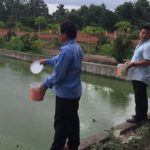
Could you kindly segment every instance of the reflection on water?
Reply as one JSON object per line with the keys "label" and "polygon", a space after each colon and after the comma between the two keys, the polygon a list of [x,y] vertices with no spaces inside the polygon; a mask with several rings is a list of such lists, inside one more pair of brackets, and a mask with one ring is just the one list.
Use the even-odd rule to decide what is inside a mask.
{"label": "reflection on water", "polygon": [[109,96],[110,101],[111,105],[115,107],[116,105],[120,105],[120,107],[122,103],[124,107],[128,105],[129,98],[128,96],[131,92],[132,94],[132,86],[130,82],[129,82],[118,80],[112,78],[104,77],[94,76],[89,76],[85,74],[83,76],[83,81],[87,83],[86,86],[90,86],[94,89],[93,90],[99,92],[104,99]]}
{"label": "reflection on water", "polygon": [[[0,149],[5,150],[15,150],[18,148],[25,150],[41,150],[48,149],[52,141],[54,132],[53,129],[53,120],[55,105],[55,97],[52,91],[48,91],[43,102],[33,102],[29,100],[28,95],[29,87],[32,82],[39,82],[43,80],[47,76],[51,69],[45,68],[41,74],[37,75],[33,75],[30,71],[30,63],[10,59],[2,58],[0,60],[0,93],[1,97],[0,104]],[[134,112],[134,97],[132,93],[132,87],[131,83],[111,78],[84,74],[82,76],[83,93],[82,97],[80,101],[80,107],[79,112],[81,125],[81,139],[88,137],[111,127],[126,120],[127,117],[131,116]]]}

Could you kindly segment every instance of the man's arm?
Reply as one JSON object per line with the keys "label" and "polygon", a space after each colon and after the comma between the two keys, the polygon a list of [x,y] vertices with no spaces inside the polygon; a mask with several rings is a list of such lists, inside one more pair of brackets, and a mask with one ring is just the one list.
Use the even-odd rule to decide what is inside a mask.
{"label": "man's arm", "polygon": [[127,64],[127,68],[129,68],[139,66],[146,66],[150,65],[150,60],[141,60],[134,62],[128,61]]}
{"label": "man's arm", "polygon": [[66,52],[64,53],[63,51],[61,54],[60,52],[58,59],[57,58],[57,63],[55,64],[55,68],[53,73],[47,78],[46,78],[44,82],[44,86],[48,88],[52,88],[53,86],[54,85],[59,82],[61,82],[65,79],[68,72],[68,69],[70,65],[71,61],[71,56]]}
{"label": "man's arm", "polygon": [[40,60],[40,64],[53,66],[57,63],[58,55],[55,56],[50,59],[42,59]]}

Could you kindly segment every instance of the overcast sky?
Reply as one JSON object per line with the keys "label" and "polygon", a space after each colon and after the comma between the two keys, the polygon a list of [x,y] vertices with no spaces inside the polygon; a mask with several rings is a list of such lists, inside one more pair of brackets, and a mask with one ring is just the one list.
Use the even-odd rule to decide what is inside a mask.
{"label": "overcast sky", "polygon": [[128,1],[134,2],[137,0],[44,0],[46,4],[47,4],[49,9],[49,13],[51,13],[55,11],[56,11],[58,5],[60,4],[64,4],[64,8],[66,8],[70,10],[73,9],[79,9],[82,5],[86,5],[89,6],[91,4],[97,5],[101,5],[103,3],[107,6],[105,7],[111,10],[114,10],[117,6],[123,4],[125,2],[130,2]]}

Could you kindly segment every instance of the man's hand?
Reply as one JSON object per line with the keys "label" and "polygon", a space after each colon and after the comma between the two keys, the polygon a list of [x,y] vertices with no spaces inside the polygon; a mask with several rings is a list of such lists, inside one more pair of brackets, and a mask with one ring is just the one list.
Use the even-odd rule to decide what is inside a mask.
{"label": "man's hand", "polygon": [[43,95],[44,97],[46,90],[47,92],[47,88],[43,85],[45,84],[41,84],[40,88],[39,89],[40,91]]}
{"label": "man's hand", "polygon": [[45,65],[46,63],[46,59],[41,59],[39,60],[40,64],[41,64]]}
{"label": "man's hand", "polygon": [[128,69],[134,66],[134,62],[130,62],[132,61],[130,60],[126,62],[127,66],[127,70]]}

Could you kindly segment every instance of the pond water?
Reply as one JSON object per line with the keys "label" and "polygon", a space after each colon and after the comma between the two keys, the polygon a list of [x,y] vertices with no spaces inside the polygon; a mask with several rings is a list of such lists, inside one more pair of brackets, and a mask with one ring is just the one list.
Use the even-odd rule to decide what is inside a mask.
{"label": "pond water", "polygon": [[[52,142],[53,138],[54,131],[53,126],[53,120],[55,105],[55,96],[52,90],[48,90],[45,97],[44,101],[40,102],[36,102],[29,100],[29,96],[28,96],[30,84],[33,82],[42,82],[44,78],[48,76],[48,72],[52,71],[48,68],[45,68],[43,72],[38,75],[34,75],[29,71],[30,63],[0,57],[0,149],[3,150],[48,150]],[[118,80],[117,79],[91,75],[87,74],[83,74],[82,76],[83,94],[80,101],[80,107],[79,112],[81,125],[81,139],[83,139],[103,131],[104,129],[108,129],[113,126],[123,122],[134,113],[134,97],[131,83],[126,81]],[[148,89],[148,93],[150,93],[150,89]]]}

